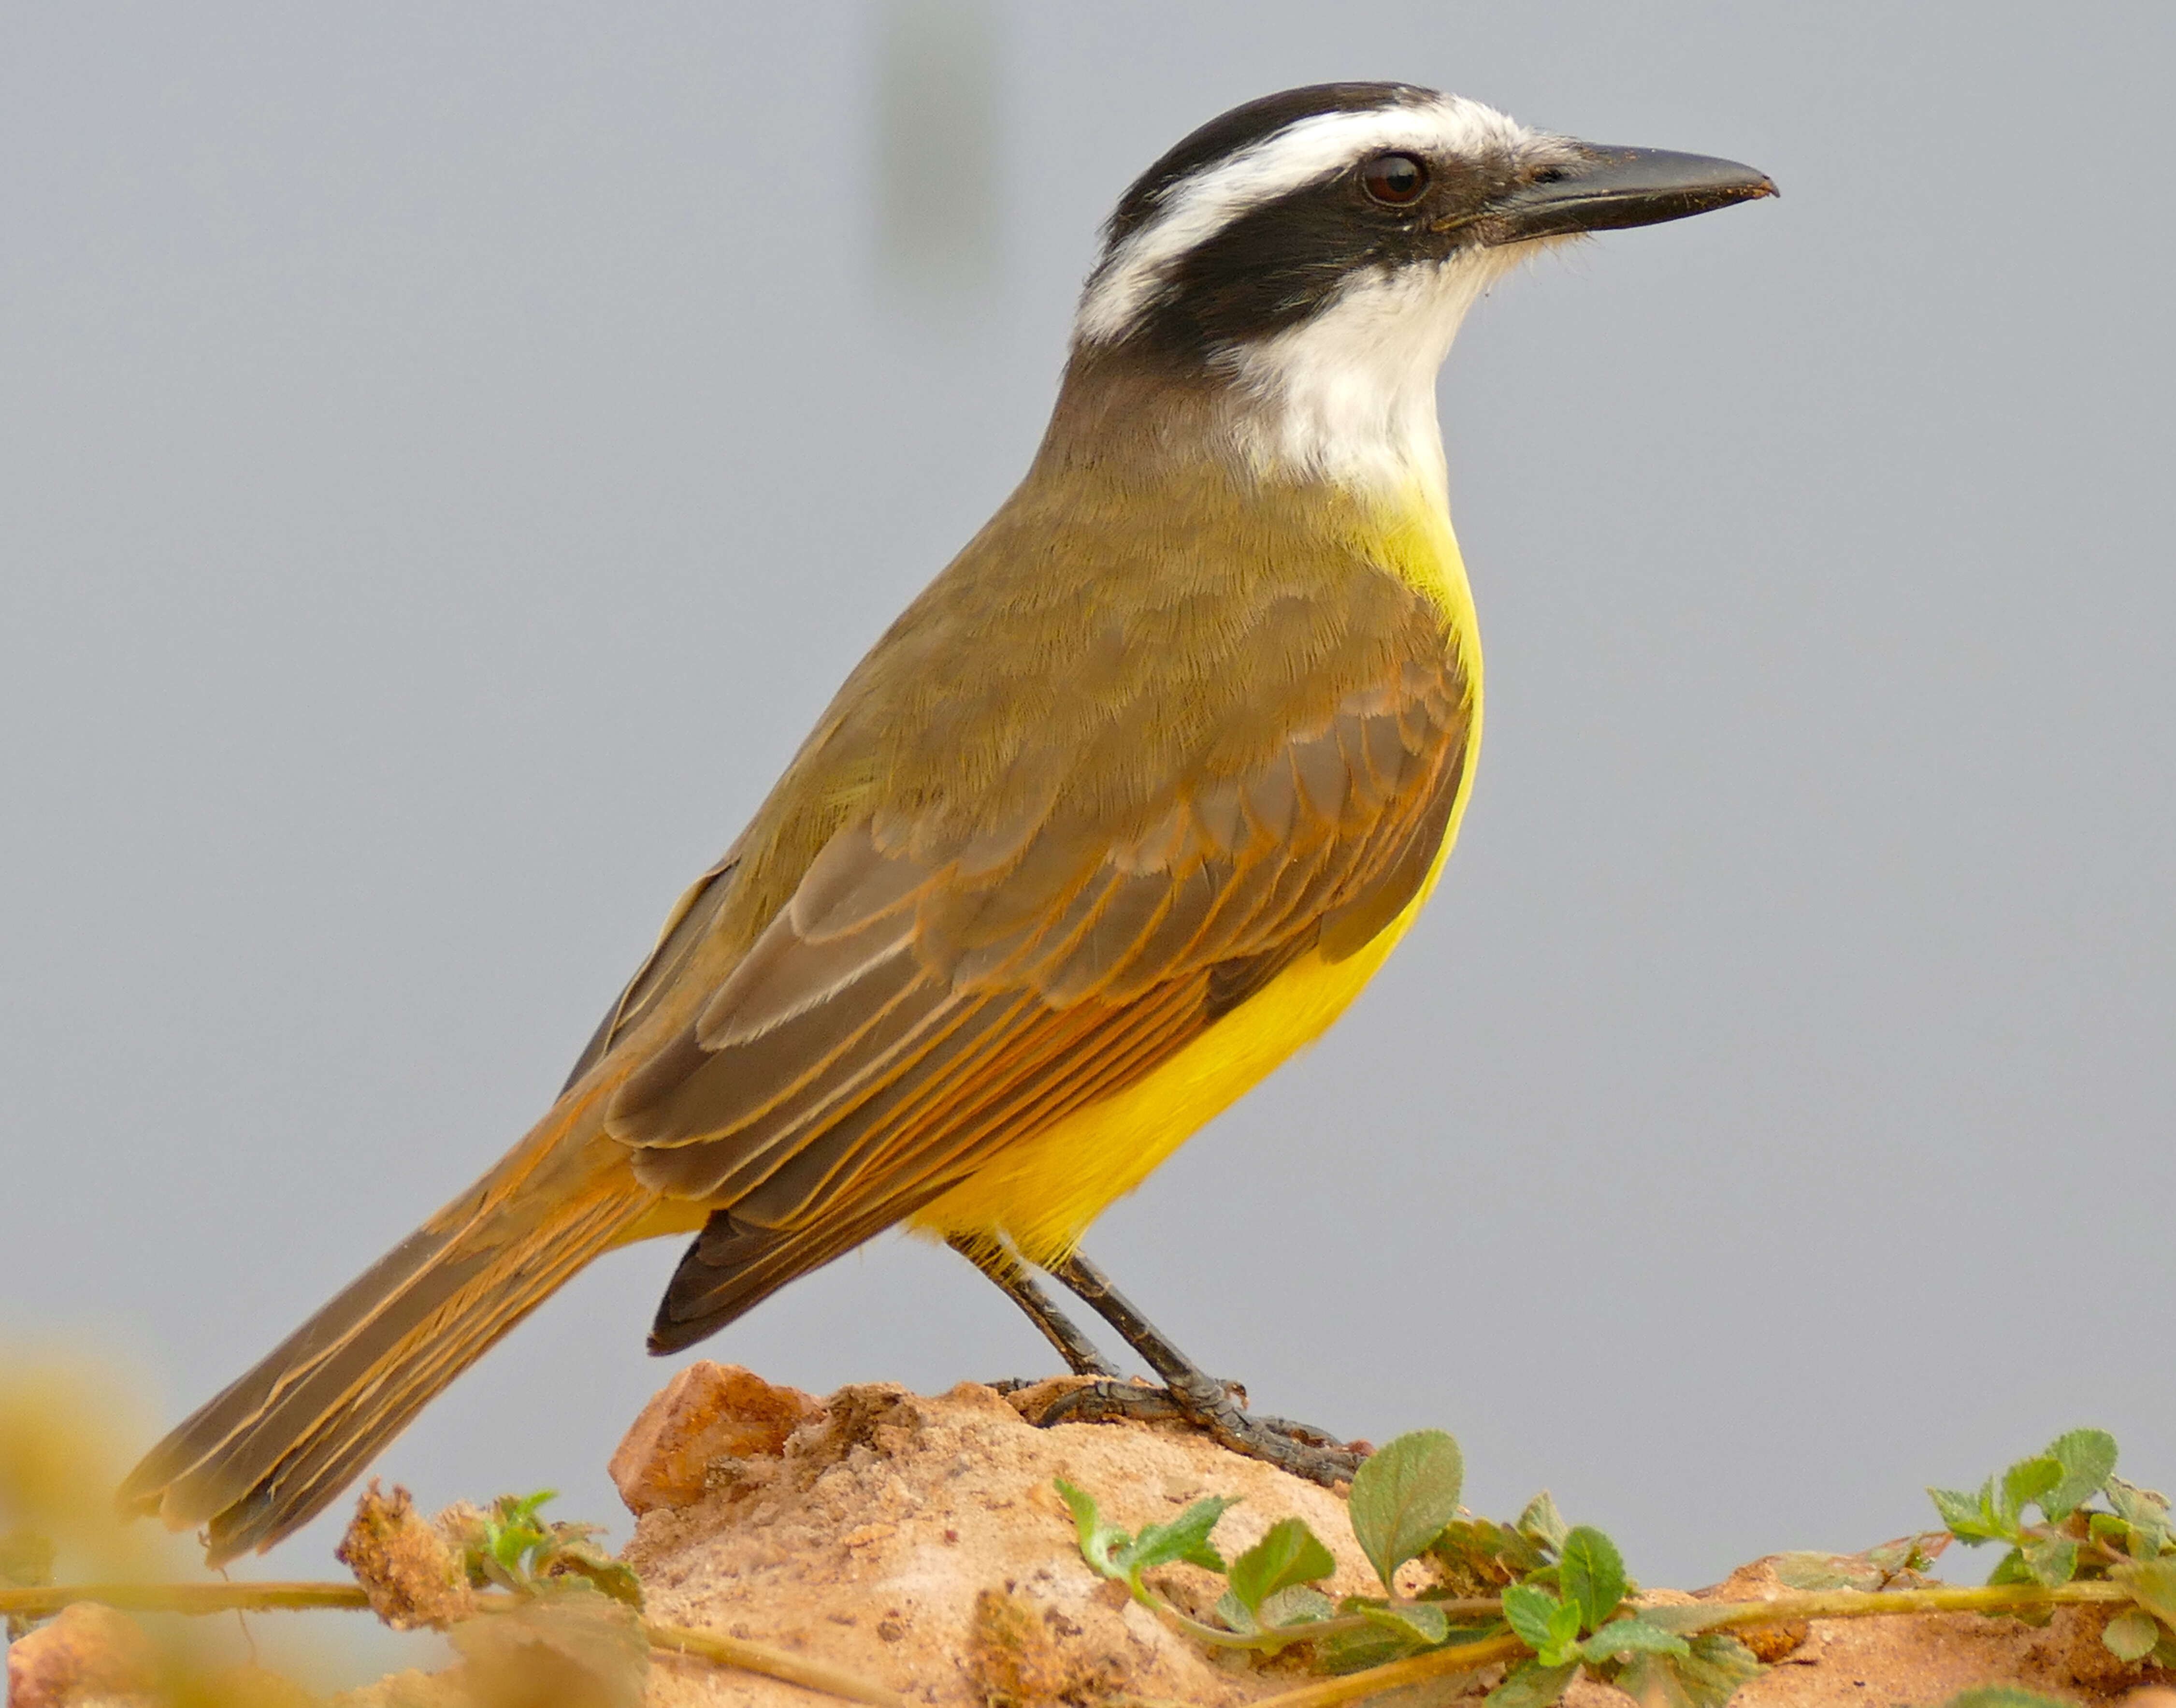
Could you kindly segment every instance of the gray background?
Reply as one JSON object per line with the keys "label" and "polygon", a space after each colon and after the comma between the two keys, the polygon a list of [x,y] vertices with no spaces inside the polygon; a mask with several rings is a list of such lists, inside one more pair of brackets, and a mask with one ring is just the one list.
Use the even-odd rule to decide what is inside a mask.
{"label": "gray background", "polygon": [[[1094,227],[1123,182],[1184,130],[1238,100],[1305,80],[1384,75],[1456,89],[1587,137],[1730,154],[1774,173],[1782,201],[1600,242],[1514,279],[1472,317],[1443,386],[1455,506],[1488,642],[1489,740],[1465,836],[1434,906],[1347,1022],[1110,1214],[1089,1246],[1197,1354],[1273,1408],[1355,1433],[1446,1425],[1466,1444],[1474,1506],[1502,1512],[1546,1482],[1570,1515],[1611,1528],[1649,1581],[1705,1581],[1771,1548],[1865,1545],[1928,1519],[1921,1484],[1969,1477],[2079,1422],[2113,1428],[2135,1475],[2176,1477],[2176,1368],[2169,1360],[2172,934],[2168,76],[2176,14],[2165,6],[1248,4],[896,11],[850,6],[8,6],[0,25],[0,1083],[6,1085],[0,1329],[69,1337],[133,1362],[170,1417],[209,1395],[489,1161],[533,1118],[677,890],[734,834],[844,670],[1008,490],[1040,431]],[[551,1482],[570,1514],[617,1516],[602,1461],[667,1367],[640,1348],[674,1246],[602,1261],[439,1401],[381,1462],[427,1503]],[[998,1296],[946,1253],[889,1237],[779,1297],[701,1351],[808,1387],[1035,1373],[1051,1362]],[[337,1526],[323,1522],[262,1569],[316,1575]]]}

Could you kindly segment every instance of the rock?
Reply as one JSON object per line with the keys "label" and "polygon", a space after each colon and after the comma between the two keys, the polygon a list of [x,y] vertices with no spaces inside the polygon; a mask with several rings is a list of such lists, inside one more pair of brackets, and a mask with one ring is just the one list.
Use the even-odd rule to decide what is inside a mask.
{"label": "rock", "polygon": [[[1765,1556],[1737,1568],[1726,1580],[1683,1600],[1698,1599],[1726,1602],[1773,1600],[1794,1591],[1777,1575],[1776,1563],[1782,1556]],[[1746,1629],[1732,1633],[1762,1664],[1773,1665],[1802,1655],[1813,1633],[1808,1621],[1794,1621],[1782,1624]],[[1649,1598],[1656,1601],[1680,1599],[1673,1592],[1663,1591]],[[1807,1654],[1803,1657],[1809,1665],[1816,1656]]]}
{"label": "rock", "polygon": [[151,1704],[156,1684],[157,1658],[150,1638],[135,1621],[106,1606],[79,1602],[66,1607],[51,1621],[15,1641],[7,1651],[8,1708],[86,1708],[94,1701],[119,1708],[121,1704]]}
{"label": "rock", "polygon": [[1104,1700],[1116,1694],[1120,1681],[1109,1657],[1097,1657],[1084,1666],[1080,1656],[1069,1656],[1047,1613],[1039,1615],[1031,1603],[1009,1591],[985,1588],[976,1597],[960,1669],[971,1686],[987,1703],[1015,1705],[1025,1708]]}
{"label": "rock", "polygon": [[[1130,1529],[1170,1520],[1205,1493],[1244,1497],[1216,1531],[1227,1556],[1242,1551],[1281,1517],[1304,1515],[1339,1560],[1331,1594],[1363,1592],[1374,1583],[1336,1493],[1226,1450],[1184,1426],[1123,1422],[1034,1427],[992,1388],[966,1383],[939,1396],[917,1395],[889,1384],[844,1388],[775,1455],[750,1461],[694,1503],[645,1515],[625,1557],[643,1573],[651,1619],[719,1632],[822,1661],[931,1708],[1039,1708],[1132,1698],[1230,1708],[1308,1680],[1303,1654],[1250,1667],[1219,1661],[1094,1574],[1081,1559],[1071,1518],[1052,1482],[1059,1475],[1096,1495],[1109,1519]],[[808,1695],[792,1686],[661,1654],[651,1668],[648,1708],[808,1708]],[[1178,1564],[1154,1575],[1174,1603],[1198,1615],[1207,1613],[1221,1584],[1195,1567]]]}
{"label": "rock", "polygon": [[647,1405],[611,1459],[608,1471],[624,1503],[636,1516],[660,1509],[688,1505],[703,1497],[712,1465],[716,1462],[776,1456],[797,1429],[822,1414],[822,1407],[813,1397],[796,1389],[772,1384],[745,1368],[699,1360],[683,1369]]}
{"label": "rock", "polygon": [[397,1486],[389,1498],[383,1494],[375,1477],[358,1500],[356,1514],[335,1553],[351,1569],[377,1615],[394,1630],[407,1630],[424,1626],[440,1628],[468,1616],[475,1608],[473,1596],[458,1558],[439,1530],[416,1514],[408,1491]]}

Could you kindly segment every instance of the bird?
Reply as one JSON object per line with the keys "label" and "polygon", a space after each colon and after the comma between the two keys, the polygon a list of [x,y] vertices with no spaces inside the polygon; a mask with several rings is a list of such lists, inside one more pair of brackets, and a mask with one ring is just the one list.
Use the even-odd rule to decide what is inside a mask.
{"label": "bird", "polygon": [[1482,667],[1473,601],[1450,517],[1435,381],[1468,307],[1523,260],[1591,232],[1664,222],[1776,193],[1765,173],[1713,156],[1596,144],[1523,125],[1479,101],[1401,83],[1339,82],[1290,90],[1244,103],[1187,134],[1119,197],[1081,292],[1051,421],[1018,488],[855,666],[737,840],[684,894],[545,1115],[504,1157],[150,1450],[119,1490],[121,1509],[199,1531],[213,1564],[272,1546],[326,1507],[434,1395],[591,1259],[639,1239],[692,1236],[650,1331],[654,1352],[680,1352],[780,1289],[897,1224],[948,1242],[1006,1289],[1077,1372],[1117,1373],[1035,1278],[1055,1277],[1118,1330],[1165,1385],[1097,1384],[1109,1404],[1144,1391],[1230,1445],[1330,1482],[1356,1462],[1334,1438],[1257,1414],[1177,1349],[1080,1250],[1087,1227],[1201,1127],[1335,1022],[1375,972],[1434,887],[1468,801],[1482,727]]}

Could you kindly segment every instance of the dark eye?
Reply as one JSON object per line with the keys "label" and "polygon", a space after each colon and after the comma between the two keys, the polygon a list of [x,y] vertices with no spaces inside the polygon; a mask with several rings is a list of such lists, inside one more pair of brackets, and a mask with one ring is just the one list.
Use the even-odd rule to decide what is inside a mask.
{"label": "dark eye", "polygon": [[1364,191],[1375,201],[1390,206],[1407,206],[1418,199],[1428,185],[1428,171],[1424,162],[1414,155],[1401,152],[1384,153],[1367,162],[1361,170],[1360,180]]}

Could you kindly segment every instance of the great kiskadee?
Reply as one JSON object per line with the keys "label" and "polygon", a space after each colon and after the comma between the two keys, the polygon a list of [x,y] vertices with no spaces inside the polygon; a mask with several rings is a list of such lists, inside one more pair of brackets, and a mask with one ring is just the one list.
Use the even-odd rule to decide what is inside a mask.
{"label": "great kiskadee", "polygon": [[1339,1017],[1406,929],[1439,873],[1467,797],[1482,724],[1482,662],[1469,588],[1449,518],[1434,379],[1466,308],[1524,257],[1580,233],[1665,221],[1774,193],[1761,172],[1711,157],[1589,144],[1525,128],[1474,101],[1401,84],[1350,83],[1285,91],[1227,112],[1172,148],[1119,200],[1083,293],[1053,418],[1024,481],[851,673],[737,841],[683,896],[551,1109],[514,1150],[155,1449],[127,1481],[122,1505],[206,1531],[215,1563],[276,1542],[327,1505],[427,1401],[584,1264],[625,1242],[694,1232],[650,1337],[661,1353],[699,1341],[787,1283],[900,1222],[955,1243],[1026,1307],[1077,1370],[1109,1369],[1022,1266],[1048,1270],[1107,1318],[1170,1385],[1167,1403],[1232,1444],[1317,1476],[1351,1466],[1304,1432],[1257,1418],[1175,1352],[1076,1252],[1083,1231],[1199,1128]]}

